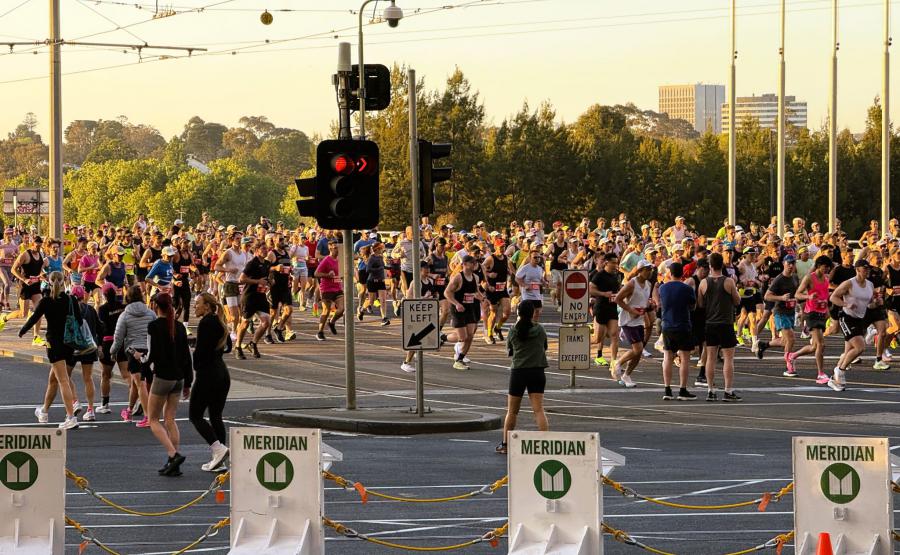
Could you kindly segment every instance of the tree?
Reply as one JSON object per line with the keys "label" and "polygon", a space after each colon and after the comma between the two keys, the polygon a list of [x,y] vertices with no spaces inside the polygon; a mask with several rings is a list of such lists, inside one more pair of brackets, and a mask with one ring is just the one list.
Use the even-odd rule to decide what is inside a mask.
{"label": "tree", "polygon": [[84,162],[85,164],[92,163],[99,163],[107,161],[122,160],[131,160],[137,158],[137,152],[121,139],[103,139],[88,155]]}
{"label": "tree", "polygon": [[225,151],[223,143],[224,134],[228,129],[223,125],[216,123],[208,123],[199,117],[195,116],[188,121],[179,139],[184,140],[187,154],[192,155],[202,162],[207,163],[223,155]]}
{"label": "tree", "polygon": [[261,171],[270,176],[277,182],[286,186],[293,185],[295,178],[300,175],[303,171],[312,167],[310,155],[311,143],[308,137],[302,131],[293,131],[287,134],[265,140],[253,151],[253,156],[259,163]]}

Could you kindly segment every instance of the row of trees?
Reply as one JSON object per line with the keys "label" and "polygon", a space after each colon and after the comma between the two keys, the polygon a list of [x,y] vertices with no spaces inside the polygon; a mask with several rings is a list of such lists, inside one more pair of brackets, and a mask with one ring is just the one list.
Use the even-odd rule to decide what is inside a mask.
{"label": "row of trees", "polygon": [[[453,144],[453,180],[438,186],[436,220],[466,227],[479,219],[498,227],[513,219],[576,220],[627,213],[635,223],[658,217],[667,222],[682,214],[702,232],[717,229],[726,211],[727,137],[708,133],[699,137],[686,122],[629,106],[591,106],[572,123],[560,122],[551,103],[545,102],[534,108],[527,103],[497,125],[486,120],[483,101],[460,70],[453,72],[442,90],[427,89],[423,79],[416,84],[420,137]],[[141,211],[166,223],[179,216],[194,222],[204,209],[222,221],[246,224],[263,215],[296,223],[294,177],[311,171],[317,139],[297,130],[278,127],[263,116],[245,116],[236,128],[191,117],[181,134],[166,141],[154,127],[130,123],[127,119],[72,122],[65,131],[65,207],[67,220],[129,222]],[[403,67],[392,68],[392,105],[370,118],[368,131],[381,147],[381,227],[394,230],[407,225],[410,215],[407,97],[409,84]],[[844,129],[838,138],[838,210],[845,229],[855,234],[876,214],[880,183],[880,109],[877,98],[869,111],[864,132],[856,137]],[[824,222],[827,208],[828,130],[790,129],[786,164],[787,214]],[[751,120],[737,134],[737,182],[739,223],[768,222],[775,147],[774,134]],[[37,121],[31,113],[0,145],[0,188],[46,186],[47,148],[35,130]],[[891,164],[893,175],[900,175],[900,149],[893,149]],[[207,174],[186,164],[189,157],[209,166]],[[900,195],[894,195],[893,211],[900,209]]]}

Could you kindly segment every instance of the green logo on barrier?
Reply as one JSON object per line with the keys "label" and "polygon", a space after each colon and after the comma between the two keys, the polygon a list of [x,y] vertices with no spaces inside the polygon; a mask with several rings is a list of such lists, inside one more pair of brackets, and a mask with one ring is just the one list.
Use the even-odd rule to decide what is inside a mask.
{"label": "green logo on barrier", "polygon": [[556,460],[548,460],[537,466],[534,475],[534,484],[537,491],[541,496],[552,500],[559,499],[565,496],[571,487],[572,479],[569,469],[562,463]]}
{"label": "green logo on barrier", "polygon": [[277,452],[270,452],[263,456],[259,461],[256,468],[256,474],[259,482],[263,487],[272,491],[280,491],[289,486],[293,479],[294,475],[294,471],[292,463],[284,454]]}
{"label": "green logo on barrier", "polygon": [[854,500],[860,492],[861,481],[858,473],[850,466],[844,463],[836,463],[827,467],[823,473],[820,482],[823,493],[828,500],[840,504],[845,504]]}
{"label": "green logo on barrier", "polygon": [[15,491],[20,491],[25,490],[32,486],[37,481],[38,475],[38,466],[37,462],[30,454],[20,451],[15,451],[6,455],[0,462],[0,482],[9,489]]}

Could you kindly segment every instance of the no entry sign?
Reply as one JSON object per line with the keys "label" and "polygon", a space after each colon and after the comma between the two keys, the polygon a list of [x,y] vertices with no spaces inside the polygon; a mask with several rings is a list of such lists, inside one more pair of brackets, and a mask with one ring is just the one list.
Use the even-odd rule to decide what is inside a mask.
{"label": "no entry sign", "polygon": [[588,272],[584,270],[565,270],[563,274],[563,283],[561,317],[561,324],[580,324],[589,322],[589,294]]}

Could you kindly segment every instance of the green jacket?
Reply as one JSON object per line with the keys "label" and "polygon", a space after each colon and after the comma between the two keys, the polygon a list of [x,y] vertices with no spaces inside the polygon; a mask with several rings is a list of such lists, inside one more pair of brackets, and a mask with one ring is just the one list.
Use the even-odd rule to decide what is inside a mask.
{"label": "green jacket", "polygon": [[521,334],[514,324],[507,336],[507,347],[508,355],[512,357],[511,369],[528,368],[545,368],[549,366],[546,356],[546,351],[548,347],[547,335],[543,327],[535,322],[525,334]]}

